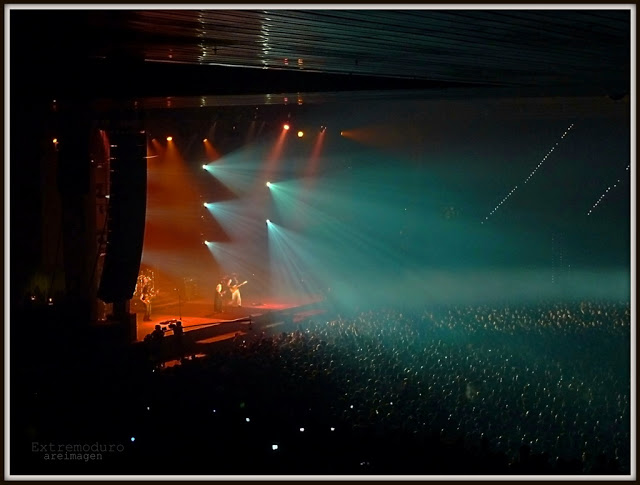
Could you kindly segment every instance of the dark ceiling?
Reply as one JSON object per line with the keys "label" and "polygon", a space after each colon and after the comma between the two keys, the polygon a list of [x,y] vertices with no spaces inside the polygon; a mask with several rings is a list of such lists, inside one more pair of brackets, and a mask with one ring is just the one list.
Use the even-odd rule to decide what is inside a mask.
{"label": "dark ceiling", "polygon": [[380,91],[461,87],[515,90],[547,95],[606,95],[617,97],[630,92],[632,8],[601,10],[493,10],[481,9],[347,10],[337,7],[325,10],[242,10],[162,9],[134,10],[29,10],[10,9],[11,90],[19,95],[117,97],[160,96],[223,96],[375,90]]}

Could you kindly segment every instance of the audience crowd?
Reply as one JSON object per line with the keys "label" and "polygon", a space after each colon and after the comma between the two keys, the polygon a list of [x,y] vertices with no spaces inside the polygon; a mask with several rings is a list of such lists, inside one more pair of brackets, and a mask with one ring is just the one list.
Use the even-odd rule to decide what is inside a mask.
{"label": "audience crowd", "polygon": [[[379,309],[332,316],[319,315],[300,323],[273,327],[279,333],[249,332],[207,357],[183,361],[183,365],[157,370],[148,394],[155,410],[188,412],[194,428],[207,417],[222,457],[236,453],[248,459],[244,473],[357,474],[609,474],[630,473],[630,308],[628,303],[582,302],[493,306],[487,305],[436,306],[417,311]],[[200,457],[203,450],[194,448],[190,456]]]}
{"label": "audience crowd", "polygon": [[[81,330],[62,318],[58,326],[43,317],[34,338],[34,327],[17,326],[11,336],[30,343],[31,351],[12,354],[12,471],[24,473],[186,475],[582,475],[631,474],[631,312],[629,302],[592,302],[426,306],[419,310],[402,308],[322,313],[280,323],[275,314],[270,326],[259,322],[238,332],[234,338],[209,344],[205,352],[190,343],[189,331],[176,323],[165,333],[162,328],[137,346],[106,344],[107,333],[81,335]],[[123,451],[86,463],[46,460],[33,450],[33,443],[92,443],[96,441],[121,444]],[[161,348],[165,343],[186,355],[181,361],[163,362]]]}

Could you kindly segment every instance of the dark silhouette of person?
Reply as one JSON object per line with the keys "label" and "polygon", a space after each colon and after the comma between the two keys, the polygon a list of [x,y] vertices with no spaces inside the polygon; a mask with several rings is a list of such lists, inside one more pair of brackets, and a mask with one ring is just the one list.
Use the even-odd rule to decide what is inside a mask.
{"label": "dark silhouette of person", "polygon": [[221,279],[216,286],[214,296],[214,312],[219,313],[223,312],[223,298],[225,285],[222,279]]}

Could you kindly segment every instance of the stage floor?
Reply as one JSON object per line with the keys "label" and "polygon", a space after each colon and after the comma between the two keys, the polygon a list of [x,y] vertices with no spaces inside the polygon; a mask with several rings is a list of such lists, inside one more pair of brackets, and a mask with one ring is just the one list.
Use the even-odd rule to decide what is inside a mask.
{"label": "stage floor", "polygon": [[[209,325],[218,324],[234,320],[251,318],[255,320],[267,313],[275,313],[304,307],[321,301],[320,297],[309,296],[301,297],[277,299],[271,298],[253,302],[247,302],[246,306],[236,307],[225,306],[222,312],[214,312],[213,299],[199,299],[187,301],[171,300],[163,300],[153,304],[152,308],[151,321],[143,321],[144,309],[141,302],[132,301],[131,312],[137,314],[137,340],[142,341],[146,335],[152,332],[157,324],[165,326],[175,320],[181,320],[186,332]],[[233,337],[235,333],[230,333],[229,337]]]}

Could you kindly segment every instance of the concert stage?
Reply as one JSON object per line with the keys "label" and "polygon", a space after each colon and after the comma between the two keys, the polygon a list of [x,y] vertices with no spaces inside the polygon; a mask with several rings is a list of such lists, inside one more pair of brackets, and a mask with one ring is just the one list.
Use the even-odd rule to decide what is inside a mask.
{"label": "concert stage", "polygon": [[[186,334],[193,332],[198,333],[189,335],[194,337],[200,342],[220,340],[233,337],[239,331],[250,326],[255,330],[263,330],[274,327],[283,322],[288,321],[295,323],[312,315],[324,312],[321,308],[322,299],[318,297],[299,297],[291,299],[260,299],[260,301],[246,302],[245,306],[234,308],[226,305],[221,313],[214,312],[213,299],[199,299],[188,301],[171,300],[165,299],[153,303],[151,321],[143,321],[144,311],[143,304],[132,299],[131,312],[137,315],[137,341],[143,341],[144,337],[152,332],[157,324],[166,327],[175,320],[181,320]],[[171,330],[166,335],[172,335]]]}

